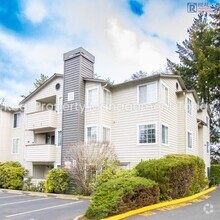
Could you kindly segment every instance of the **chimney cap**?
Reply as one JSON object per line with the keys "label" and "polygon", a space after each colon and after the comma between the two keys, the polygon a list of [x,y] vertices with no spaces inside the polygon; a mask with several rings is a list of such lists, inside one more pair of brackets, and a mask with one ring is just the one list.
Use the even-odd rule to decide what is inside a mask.
{"label": "chimney cap", "polygon": [[68,60],[81,55],[82,56],[87,59],[94,64],[95,62],[95,56],[94,56],[82,47],[78,47],[80,48],[77,48],[68,52],[64,53],[63,58],[64,61]]}

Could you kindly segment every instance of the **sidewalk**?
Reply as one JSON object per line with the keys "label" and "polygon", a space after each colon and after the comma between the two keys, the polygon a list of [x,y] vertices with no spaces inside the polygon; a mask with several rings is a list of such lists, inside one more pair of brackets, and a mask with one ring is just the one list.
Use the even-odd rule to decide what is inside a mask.
{"label": "sidewalk", "polygon": [[17,190],[4,189],[0,188],[0,192],[15,194],[23,194],[32,196],[47,197],[51,197],[63,199],[76,200],[89,200],[92,198],[88,196],[84,196],[78,195],[80,196],[75,195],[65,194],[46,193],[38,192],[27,191]]}

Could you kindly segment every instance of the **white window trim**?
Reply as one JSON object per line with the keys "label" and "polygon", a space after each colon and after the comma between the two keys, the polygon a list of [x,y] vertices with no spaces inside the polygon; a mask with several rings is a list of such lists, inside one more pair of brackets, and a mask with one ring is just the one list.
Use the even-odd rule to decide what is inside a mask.
{"label": "white window trim", "polygon": [[[153,104],[158,102],[158,81],[155,81],[147,83],[137,85],[137,104],[140,105]],[[156,86],[156,101],[155,102],[151,102],[147,103],[149,102],[143,103],[138,102],[140,101],[139,98],[139,87],[143,86],[147,85],[146,86],[150,84],[154,84],[155,82]]]}
{"label": "white window trim", "polygon": [[103,128],[107,128],[110,129],[110,141],[108,142],[111,142],[111,127],[109,126],[105,126],[107,125],[102,124],[102,142],[103,140]]}
{"label": "white window trim", "polygon": [[[169,133],[170,135],[170,130],[168,124],[164,123],[162,123],[161,126],[161,144],[165,146],[169,146],[170,142],[169,139],[170,141],[170,139],[169,135],[170,137]],[[164,144],[162,141],[162,127],[163,125],[168,128],[168,144]]]}
{"label": "white window trim", "polygon": [[[100,97],[98,96],[100,96],[99,91],[99,87],[97,86],[93,87],[90,87],[86,88],[86,108],[95,108],[99,107],[99,103],[100,105],[99,101]],[[98,105],[96,106],[88,106],[89,101],[88,103],[88,96],[89,98],[88,94],[90,90],[94,90],[92,89],[97,89],[98,93],[97,91],[98,95],[97,93],[97,101]]]}
{"label": "white window trim", "polygon": [[[187,97],[186,98],[186,110],[188,115],[192,116],[193,114],[193,103],[191,98]],[[188,111],[188,99],[191,100],[191,115]]]}
{"label": "white window trim", "polygon": [[[58,114],[61,114],[62,113],[63,105],[63,96],[61,95],[55,96],[57,97],[56,100],[57,98],[56,103],[57,103],[56,110]],[[59,98],[61,98],[62,96],[62,108],[60,112],[60,106],[58,106],[59,102]]]}
{"label": "white window trim", "polygon": [[88,124],[90,125],[86,125],[85,128],[86,128],[85,131],[85,142],[88,142],[87,133],[87,128],[92,127],[96,127],[97,128],[97,132],[96,141],[100,140],[99,139],[99,129],[98,124]]}
{"label": "white window trim", "polygon": [[[158,143],[157,130],[157,122],[148,122],[144,123],[138,123],[137,126],[137,145],[143,146],[144,145],[156,145]],[[156,142],[154,143],[139,143],[139,126],[142,125],[153,125],[151,124],[155,124],[155,132]]]}
{"label": "white window trim", "polygon": [[20,146],[18,146],[18,153],[13,153],[13,143],[15,139],[19,139],[19,143],[21,146],[21,141],[20,137],[13,137],[12,139],[11,152],[12,155],[19,155],[20,153]]}
{"label": "white window trim", "polygon": [[62,133],[62,129],[57,129],[56,132],[56,138],[55,142],[56,140],[55,144],[56,142],[56,147],[60,148],[62,145],[63,144],[59,145],[58,144],[58,134],[61,130]]}
{"label": "white window trim", "polygon": [[[193,132],[191,130],[187,130],[187,135],[186,133],[187,139],[186,138],[187,142],[187,149],[188,149],[192,150],[193,148]],[[188,145],[188,133],[191,133],[192,135],[192,146],[191,149]]]}
{"label": "white window trim", "polygon": [[[19,129],[21,124],[21,113],[20,112],[17,112],[13,113],[12,127],[14,129]],[[14,127],[14,115],[16,114],[20,114],[20,118],[19,125],[18,127]]]}
{"label": "white window trim", "polygon": [[[161,84],[161,88],[160,93],[161,91],[160,99],[162,104],[166,104],[164,105],[169,106],[170,100],[169,91],[170,93],[169,89],[170,90],[166,83],[165,84],[162,80]],[[168,90],[168,103],[162,103],[162,86],[166,87]]]}

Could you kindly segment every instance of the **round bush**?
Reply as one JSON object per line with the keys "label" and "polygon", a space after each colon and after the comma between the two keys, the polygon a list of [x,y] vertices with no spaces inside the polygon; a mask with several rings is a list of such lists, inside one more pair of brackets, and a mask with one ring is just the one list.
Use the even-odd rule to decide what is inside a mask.
{"label": "round bush", "polygon": [[159,185],[161,193],[161,198],[162,200],[179,198],[190,195],[194,194],[201,191],[205,187],[207,183],[205,175],[205,164],[201,158],[190,155],[169,155],[164,158],[145,161],[140,162],[136,167],[138,176],[147,178],[156,181]]}
{"label": "round bush", "polygon": [[65,169],[59,168],[54,169],[50,170],[46,178],[45,187],[45,191],[50,193],[63,193],[68,190],[68,189],[70,182],[70,177],[69,172]]}
{"label": "round bush", "polygon": [[97,188],[91,202],[89,207],[86,212],[85,217],[92,219],[101,219],[110,216],[118,214],[131,210],[143,207],[149,205],[157,203],[159,200],[159,188],[155,182],[144,178],[136,177],[131,177],[129,178],[121,178],[109,180],[108,182],[104,183]]}
{"label": "round bush", "polygon": [[22,189],[24,176],[28,173],[27,172],[23,166],[18,162],[14,162],[8,161],[10,162],[1,163],[0,166],[0,187],[8,189]]}

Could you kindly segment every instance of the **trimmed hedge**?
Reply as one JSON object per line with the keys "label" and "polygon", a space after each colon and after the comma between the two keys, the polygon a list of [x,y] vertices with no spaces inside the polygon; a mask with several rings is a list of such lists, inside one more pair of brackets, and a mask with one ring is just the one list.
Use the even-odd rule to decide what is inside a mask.
{"label": "trimmed hedge", "polygon": [[210,174],[211,185],[219,185],[220,183],[220,164],[215,164],[211,165],[211,176]]}
{"label": "trimmed hedge", "polygon": [[108,182],[104,183],[97,188],[90,204],[86,212],[85,217],[92,219],[101,219],[110,216],[118,214],[131,210],[143,207],[149,205],[157,203],[159,200],[159,196],[160,194],[158,185],[154,181],[139,177],[131,177],[129,178],[121,178],[109,180]]}
{"label": "trimmed hedge", "polygon": [[45,192],[50,193],[63,193],[68,190],[70,182],[70,176],[69,172],[65,169],[61,168],[55,168],[51,170],[50,170],[46,178],[45,187]]}
{"label": "trimmed hedge", "polygon": [[137,174],[138,176],[147,178],[153,180],[159,184],[161,195],[161,200],[173,199],[180,198],[185,196],[192,195],[199,192],[208,184],[207,180],[205,176],[205,165],[202,159],[198,157],[191,155],[167,155],[165,158],[146,161],[142,161],[136,166]]}
{"label": "trimmed hedge", "polygon": [[1,188],[12,189],[16,190],[17,189],[22,189],[24,176],[28,173],[27,172],[23,166],[18,162],[16,162],[8,161],[10,162],[0,163],[0,186]]}

